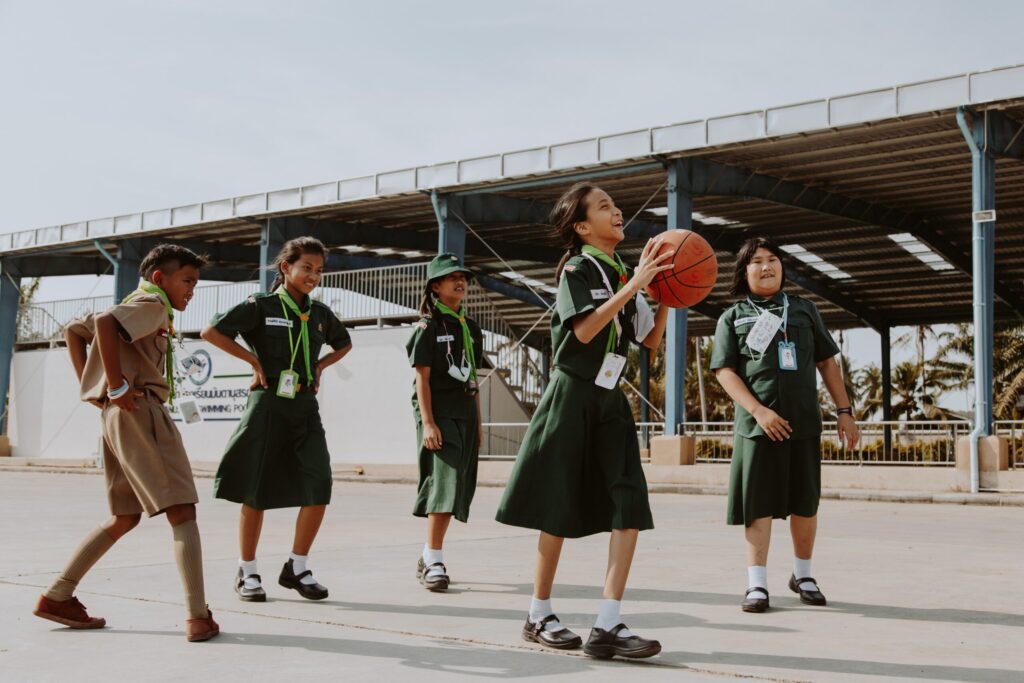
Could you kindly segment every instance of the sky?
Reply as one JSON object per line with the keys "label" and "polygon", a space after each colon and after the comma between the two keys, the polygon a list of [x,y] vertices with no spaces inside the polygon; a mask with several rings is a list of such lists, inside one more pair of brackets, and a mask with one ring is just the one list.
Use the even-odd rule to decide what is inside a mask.
{"label": "sky", "polygon": [[[0,233],[330,180],[791,103],[1024,62],[1024,44],[1020,40],[1024,3],[1010,1],[864,0],[860,2],[719,0],[712,2],[633,0],[629,2],[529,0],[507,3],[454,0],[361,2],[228,0],[93,0],[89,2],[0,0]],[[41,287],[40,300],[110,292],[110,282],[89,278],[51,278]],[[857,363],[879,359],[878,341],[853,342]]]}

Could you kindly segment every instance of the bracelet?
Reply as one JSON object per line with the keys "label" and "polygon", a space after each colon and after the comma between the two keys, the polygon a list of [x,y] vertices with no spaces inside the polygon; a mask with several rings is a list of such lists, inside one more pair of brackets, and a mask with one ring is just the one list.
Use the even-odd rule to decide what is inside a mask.
{"label": "bracelet", "polygon": [[837,417],[839,415],[845,414],[853,417],[853,411],[852,407],[845,407],[843,408],[837,408],[836,413]]}
{"label": "bracelet", "polygon": [[124,379],[123,384],[115,390],[107,390],[107,399],[115,400],[125,395],[130,389],[130,385],[127,379]]}

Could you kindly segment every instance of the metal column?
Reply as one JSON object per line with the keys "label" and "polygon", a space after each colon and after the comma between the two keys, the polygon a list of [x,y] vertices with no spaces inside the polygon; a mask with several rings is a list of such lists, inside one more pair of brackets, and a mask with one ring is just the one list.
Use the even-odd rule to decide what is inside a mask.
{"label": "metal column", "polygon": [[457,255],[461,262],[465,263],[466,228],[459,220],[449,220],[448,211],[448,196],[439,194],[435,191],[431,191],[431,199],[439,229],[438,246],[438,253],[453,253]]}
{"label": "metal column", "polygon": [[[650,400],[650,350],[644,346],[640,346],[638,355],[639,367],[639,389],[641,398],[639,407],[640,413],[640,422],[645,423],[650,421],[648,401]],[[647,448],[649,444],[649,429],[646,425],[641,428],[642,440],[642,447]]]}
{"label": "metal column", "polygon": [[285,241],[285,227],[280,219],[267,219],[262,227],[260,245],[260,271],[259,275],[260,291],[269,292],[276,277],[276,273],[273,268],[273,264]]}
{"label": "metal column", "polygon": [[[686,346],[688,322],[688,308],[670,310],[666,330],[665,400],[664,433],[668,435],[680,434],[679,425],[685,420],[684,394],[686,365]],[[668,168],[667,198],[668,202],[667,225],[668,229],[692,229],[693,198],[689,191],[690,184],[687,170],[682,160],[676,160]]]}
{"label": "metal column", "polygon": [[0,434],[8,434],[7,424],[8,396],[10,385],[14,347],[17,335],[17,318],[20,300],[20,287],[21,275],[15,263],[9,259],[0,259]]}
{"label": "metal column", "polygon": [[[892,421],[891,342],[891,329],[888,325],[878,329],[880,337],[881,366],[880,371],[882,420],[886,423]],[[887,457],[892,451],[892,434],[891,425],[886,424],[883,428],[884,438],[884,453]]]}
{"label": "metal column", "polygon": [[968,117],[968,113],[962,106],[957,113],[957,120],[971,152],[972,168],[972,256],[975,392],[975,415],[970,447],[970,484],[972,494],[980,489],[978,439],[992,434],[993,407],[994,288],[995,232],[995,158],[988,146],[988,112]]}
{"label": "metal column", "polygon": [[129,239],[118,243],[119,251],[115,268],[114,302],[119,302],[137,288],[140,276],[139,267],[141,260],[141,239]]}

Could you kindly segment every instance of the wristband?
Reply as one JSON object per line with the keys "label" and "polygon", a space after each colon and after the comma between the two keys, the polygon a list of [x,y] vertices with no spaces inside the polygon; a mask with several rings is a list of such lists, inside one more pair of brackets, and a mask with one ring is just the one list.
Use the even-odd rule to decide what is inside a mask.
{"label": "wristband", "polygon": [[837,408],[836,413],[837,417],[839,415],[845,414],[853,417],[853,412],[852,407],[845,407],[843,408]]}
{"label": "wristband", "polygon": [[115,400],[125,395],[130,389],[130,385],[127,379],[124,379],[123,384],[115,390],[109,390],[108,388],[107,395],[108,399]]}

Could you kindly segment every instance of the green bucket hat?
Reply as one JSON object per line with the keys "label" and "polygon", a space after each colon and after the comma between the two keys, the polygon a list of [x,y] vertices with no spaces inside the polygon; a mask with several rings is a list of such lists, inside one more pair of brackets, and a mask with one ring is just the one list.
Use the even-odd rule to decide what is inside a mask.
{"label": "green bucket hat", "polygon": [[437,256],[428,264],[427,271],[427,277],[428,283],[436,279],[444,277],[455,272],[462,272],[466,274],[467,278],[473,278],[473,273],[468,268],[463,267],[458,256],[452,253],[442,253]]}

